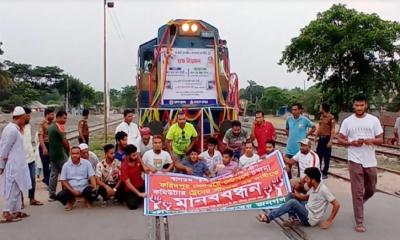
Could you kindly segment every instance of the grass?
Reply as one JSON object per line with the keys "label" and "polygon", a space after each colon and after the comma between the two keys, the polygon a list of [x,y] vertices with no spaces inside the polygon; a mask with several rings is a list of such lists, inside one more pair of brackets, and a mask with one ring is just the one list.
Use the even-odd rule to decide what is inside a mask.
{"label": "grass", "polygon": [[[104,154],[103,147],[105,145],[104,140],[104,134],[100,134],[100,133],[98,134],[94,134],[90,139],[90,150],[95,153],[98,157],[99,159],[103,159],[104,158]],[[114,134],[112,133],[110,134],[108,134],[108,143],[115,144],[114,138]]]}

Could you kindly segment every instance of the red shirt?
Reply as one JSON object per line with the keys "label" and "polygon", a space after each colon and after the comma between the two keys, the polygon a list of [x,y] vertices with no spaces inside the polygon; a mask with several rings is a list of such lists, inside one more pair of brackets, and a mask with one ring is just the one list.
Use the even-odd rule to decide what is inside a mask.
{"label": "red shirt", "polygon": [[258,155],[261,156],[265,154],[266,152],[265,144],[267,140],[271,140],[275,134],[275,129],[271,122],[265,121],[263,124],[259,125],[256,124],[255,127],[254,134],[258,144]]}
{"label": "red shirt", "polygon": [[[120,178],[122,182],[124,182],[128,179],[130,179],[131,184],[137,189],[143,186],[144,185],[144,181],[141,176],[142,168],[141,161],[140,163],[139,159],[134,163],[134,167],[129,164],[129,160],[127,158],[122,162],[121,171],[121,176]],[[125,187],[125,191],[130,191],[126,186]]]}

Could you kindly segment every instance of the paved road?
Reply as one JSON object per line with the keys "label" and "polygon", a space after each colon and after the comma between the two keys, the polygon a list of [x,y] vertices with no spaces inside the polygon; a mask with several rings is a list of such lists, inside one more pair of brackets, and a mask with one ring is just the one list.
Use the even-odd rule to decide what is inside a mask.
{"label": "paved road", "polygon": [[[0,239],[28,240],[42,240],[55,238],[59,240],[91,239],[102,240],[134,240],[153,239],[150,234],[153,230],[153,218],[144,217],[142,209],[130,211],[123,206],[115,205],[103,209],[96,205],[93,209],[85,209],[81,204],[71,212],[65,212],[60,204],[56,202],[50,203],[46,202],[45,206],[37,207],[28,206],[26,210],[32,216],[18,223],[0,225]],[[326,182],[341,203],[341,207],[338,217],[330,230],[322,230],[317,227],[311,228],[302,228],[307,234],[308,239],[338,239],[355,240],[359,239],[376,240],[388,240],[397,239],[400,232],[400,222],[397,218],[400,214],[400,198],[378,193],[366,204],[365,221],[368,233],[360,234],[353,231],[354,226],[349,184],[341,180],[330,178]],[[257,212],[252,211],[234,212],[173,216],[169,217],[170,225],[170,235],[172,240],[202,239],[224,239],[235,240],[250,239],[254,240],[287,239],[275,223],[268,225],[258,223],[254,218]],[[42,184],[39,188],[39,199],[45,201],[47,198],[47,194]],[[0,207],[3,203],[0,199]]]}

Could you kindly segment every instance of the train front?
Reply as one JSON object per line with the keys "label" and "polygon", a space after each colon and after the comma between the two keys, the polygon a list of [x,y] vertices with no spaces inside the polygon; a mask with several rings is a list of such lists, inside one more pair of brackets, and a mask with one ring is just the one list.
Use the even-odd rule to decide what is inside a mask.
{"label": "train front", "polygon": [[236,74],[230,74],[229,55],[225,40],[221,39],[217,28],[201,20],[180,20],[173,20],[159,28],[157,37],[143,44],[139,48],[137,84],[138,94],[138,109],[140,116],[140,126],[147,125],[154,120],[162,122],[165,127],[173,122],[178,110],[184,110],[189,120],[193,122],[204,135],[213,135],[219,132],[223,121],[237,119],[238,109],[238,80]]}

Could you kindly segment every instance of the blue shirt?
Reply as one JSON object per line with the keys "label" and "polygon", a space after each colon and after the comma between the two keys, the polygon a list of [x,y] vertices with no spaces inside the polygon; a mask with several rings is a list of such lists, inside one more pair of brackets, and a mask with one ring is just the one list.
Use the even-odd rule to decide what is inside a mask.
{"label": "blue shirt", "polygon": [[299,118],[296,119],[292,116],[289,117],[286,122],[286,128],[288,131],[288,140],[286,148],[286,154],[294,155],[300,150],[300,146],[299,141],[300,141],[305,138],[306,138],[307,134],[308,128],[312,128],[314,126],[312,122],[307,118],[300,114]]}
{"label": "blue shirt", "polygon": [[193,171],[193,175],[196,176],[200,177],[204,177],[204,175],[208,169],[207,164],[203,161],[198,160],[198,161],[194,163],[190,160],[188,159],[184,159],[182,162],[183,165],[192,169]]}
{"label": "blue shirt", "polygon": [[73,164],[72,160],[70,159],[64,164],[61,173],[60,180],[66,180],[70,184],[72,188],[80,192],[81,192],[87,187],[88,187],[89,182],[89,178],[95,175],[95,173],[91,164],[89,161],[81,158],[79,164]]}
{"label": "blue shirt", "polygon": [[116,144],[115,147],[115,151],[114,158],[120,161],[121,163],[124,159],[126,155],[125,152],[126,151],[119,152],[118,149],[118,144]]}

